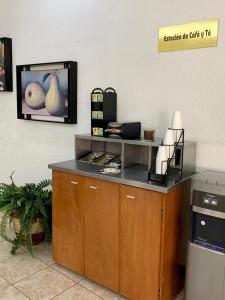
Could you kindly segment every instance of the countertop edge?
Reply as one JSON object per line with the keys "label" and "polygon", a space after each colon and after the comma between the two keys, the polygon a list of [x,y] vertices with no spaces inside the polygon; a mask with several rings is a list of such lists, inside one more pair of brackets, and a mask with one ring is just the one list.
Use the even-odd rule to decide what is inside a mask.
{"label": "countertop edge", "polygon": [[108,181],[122,184],[139,188],[141,188],[153,191],[162,193],[166,193],[171,192],[174,188],[183,183],[191,178],[191,175],[186,177],[182,179],[178,182],[173,184],[173,185],[166,187],[156,185],[147,183],[140,182],[122,178],[119,178],[115,176],[110,175],[106,175],[94,172],[90,172],[81,170],[74,168],[66,168],[65,166],[59,165],[65,163],[73,162],[76,160],[68,160],[70,161],[65,161],[57,163],[52,163],[48,164],[48,168],[54,170],[56,170],[69,173],[76,174],[93,178]]}

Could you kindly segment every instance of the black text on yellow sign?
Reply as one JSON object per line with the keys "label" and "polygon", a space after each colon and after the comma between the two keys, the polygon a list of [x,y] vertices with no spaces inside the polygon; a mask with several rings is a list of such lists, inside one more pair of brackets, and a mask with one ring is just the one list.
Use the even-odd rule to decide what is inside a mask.
{"label": "black text on yellow sign", "polygon": [[181,50],[198,48],[202,48],[213,47],[217,46],[218,30],[218,19],[214,19],[212,20],[204,21],[185,24],[173,26],[164,27],[159,29],[159,44],[158,46],[159,52],[163,52]]}

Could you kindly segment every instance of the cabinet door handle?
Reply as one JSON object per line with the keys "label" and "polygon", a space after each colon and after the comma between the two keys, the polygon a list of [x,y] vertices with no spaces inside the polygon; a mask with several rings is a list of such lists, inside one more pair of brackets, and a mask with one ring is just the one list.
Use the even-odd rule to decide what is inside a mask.
{"label": "cabinet door handle", "polygon": [[129,199],[135,199],[137,197],[130,195],[125,196]]}
{"label": "cabinet door handle", "polygon": [[70,181],[70,183],[74,185],[78,185],[80,183],[75,181]]}
{"label": "cabinet door handle", "polygon": [[90,185],[89,188],[92,189],[93,189],[95,190],[99,187],[95,186]]}

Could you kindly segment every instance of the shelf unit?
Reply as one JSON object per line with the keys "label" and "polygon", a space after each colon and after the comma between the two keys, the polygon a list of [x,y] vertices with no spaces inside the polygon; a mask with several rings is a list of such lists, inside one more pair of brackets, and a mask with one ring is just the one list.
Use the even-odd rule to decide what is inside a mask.
{"label": "shelf unit", "polygon": [[[153,142],[142,139],[136,140],[131,140],[115,139],[102,137],[98,137],[90,135],[75,135],[75,159],[78,160],[83,156],[93,151],[100,151],[113,153],[121,155],[121,168],[122,172],[127,172],[127,170],[135,168],[140,175],[141,171],[148,180],[148,171],[151,167],[154,159],[156,155],[158,148],[161,144],[162,139],[157,139]],[[184,142],[183,165],[183,172],[184,176],[191,175],[195,172],[196,142]]]}

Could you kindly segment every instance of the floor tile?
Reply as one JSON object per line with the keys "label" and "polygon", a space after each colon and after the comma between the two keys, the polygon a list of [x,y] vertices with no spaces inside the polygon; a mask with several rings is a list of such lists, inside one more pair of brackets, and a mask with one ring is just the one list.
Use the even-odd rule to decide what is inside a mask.
{"label": "floor tile", "polygon": [[8,287],[4,289],[0,290],[0,299],[3,300],[27,300],[28,298],[26,297],[20,292],[15,288],[13,286],[9,286],[11,287]]}
{"label": "floor tile", "polygon": [[[7,260],[7,259],[15,257],[16,256],[11,255],[10,250],[11,252],[12,244],[6,241],[2,241],[1,243],[0,241],[0,262]],[[17,252],[17,255],[22,254],[25,252],[24,248],[20,248]]]}
{"label": "floor tile", "polygon": [[42,243],[33,247],[34,252],[34,256],[41,260],[43,262],[48,265],[52,265],[54,262],[52,258],[51,245],[46,243]]}
{"label": "floor tile", "polygon": [[181,293],[177,295],[174,300],[184,300],[184,290],[180,292]]}
{"label": "floor tile", "polygon": [[77,283],[78,283],[83,280],[84,280],[84,277],[76,273],[57,264],[53,264],[51,267],[57,270],[61,273],[68,277]]}
{"label": "floor tile", "polygon": [[[2,213],[0,211],[0,223],[1,221]],[[0,242],[4,240],[3,239],[0,234]]]}
{"label": "floor tile", "polygon": [[[0,221],[1,223],[2,213],[2,212],[0,212]],[[0,242],[3,240],[1,236],[0,237]]]}
{"label": "floor tile", "polygon": [[[10,254],[11,244],[1,239],[0,236],[0,300],[23,300],[27,299],[36,300],[48,300],[53,298],[57,300],[98,300],[102,299],[109,300],[128,300],[128,299],[113,292],[89,280],[78,274],[55,263],[52,258],[51,247],[49,244],[43,243],[34,247],[35,258],[26,253],[24,248],[19,249],[18,253],[15,257]],[[184,293],[183,291],[173,299],[175,300],[184,300]],[[10,227],[6,230],[12,235],[13,233]],[[10,284],[15,282],[15,288]]]}
{"label": "floor tile", "polygon": [[[0,234],[0,242],[4,241],[4,240],[1,236]],[[1,218],[0,220],[1,222]]]}
{"label": "floor tile", "polygon": [[34,258],[29,254],[22,254],[14,257],[8,260],[4,261],[0,263],[0,275],[11,283],[14,283],[42,269],[46,268],[47,265],[42,262],[39,260]]}
{"label": "floor tile", "polygon": [[52,298],[61,293],[75,284],[74,282],[57,271],[49,267],[45,269],[32,275],[21,281],[15,284],[15,287],[21,291],[25,295],[30,299],[35,300],[47,300]]}
{"label": "floor tile", "polygon": [[87,289],[91,291],[95,294],[106,300],[115,300],[119,299],[120,295],[108,289],[107,289],[100,285],[94,282],[87,279],[84,280],[79,283],[79,284]]}
{"label": "floor tile", "polygon": [[10,284],[10,283],[6,281],[6,280],[1,277],[0,278],[0,290],[4,288],[9,286]]}
{"label": "floor tile", "polygon": [[78,285],[77,285],[73,287],[64,292],[58,296],[53,299],[55,300],[92,300],[100,300],[101,298],[97,296],[88,290]]}
{"label": "floor tile", "polygon": [[12,244],[5,241],[1,241],[0,244],[0,262],[5,260],[11,257],[13,257],[10,253],[10,252],[12,245]]}

